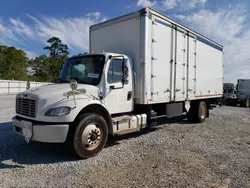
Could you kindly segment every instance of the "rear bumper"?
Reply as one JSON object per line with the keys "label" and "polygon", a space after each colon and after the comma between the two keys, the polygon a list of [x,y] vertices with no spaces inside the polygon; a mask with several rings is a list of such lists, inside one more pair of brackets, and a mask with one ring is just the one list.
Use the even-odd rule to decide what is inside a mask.
{"label": "rear bumper", "polygon": [[62,143],[66,141],[67,136],[69,128],[69,124],[56,124],[56,125],[52,123],[50,124],[46,123],[46,125],[29,122],[31,123],[31,129],[28,130],[29,132],[27,135],[27,129],[25,129],[23,121],[15,117],[13,118],[12,119],[12,125],[16,133],[25,137],[25,139],[30,140],[41,142],[52,143]]}

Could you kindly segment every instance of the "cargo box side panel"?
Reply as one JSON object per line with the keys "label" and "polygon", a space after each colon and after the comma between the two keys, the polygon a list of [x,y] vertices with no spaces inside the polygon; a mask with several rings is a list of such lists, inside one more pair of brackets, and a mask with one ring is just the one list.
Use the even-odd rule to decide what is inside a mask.
{"label": "cargo box side panel", "polygon": [[219,97],[223,95],[223,55],[222,48],[213,44],[213,43],[209,42],[202,38],[198,37],[197,36],[196,45],[196,89],[195,98],[206,98]]}
{"label": "cargo box side panel", "polygon": [[171,23],[163,21],[163,20],[152,18],[154,19],[154,23],[152,26],[152,66],[151,73],[152,71],[151,80],[151,87],[152,93],[151,91],[153,103],[157,103],[168,102],[170,101],[171,81],[171,76],[172,72],[171,68],[172,61],[171,63],[172,41],[172,27]]}
{"label": "cargo box side panel", "polygon": [[194,98],[196,91],[196,40],[194,35],[190,34],[189,33],[188,40],[188,47],[187,51],[188,59],[187,66],[188,70],[187,75],[187,97],[189,100],[194,99]]}
{"label": "cargo box side panel", "polygon": [[175,54],[176,52],[175,59],[176,57],[175,62],[174,76],[175,74],[174,81],[174,101],[181,101],[185,100],[186,96],[186,89],[187,81],[186,83],[187,75],[187,38],[186,31],[181,29],[177,27],[175,31],[176,35],[175,42],[176,40]]}
{"label": "cargo box side panel", "polygon": [[153,44],[152,39],[153,33],[152,16],[150,13],[146,15],[148,16],[142,16],[141,19],[141,63],[140,70],[138,70],[144,77],[139,78],[141,79],[140,83],[144,83],[139,86],[144,88],[145,89],[141,89],[146,93],[141,93],[140,95],[142,96],[140,102],[140,104],[149,104],[153,103],[152,94],[152,55],[153,53],[152,48]]}
{"label": "cargo box side panel", "polygon": [[140,50],[141,34],[141,20],[139,15],[138,15],[131,18],[124,20],[119,21],[119,19],[114,23],[108,23],[103,26],[90,30],[90,46],[91,50],[97,53],[103,50],[107,52],[124,54],[132,58],[134,70],[135,70],[136,74],[135,93],[136,103],[144,103],[144,98],[143,98],[145,91],[144,84],[140,82],[144,82],[144,70],[141,70],[141,54]]}

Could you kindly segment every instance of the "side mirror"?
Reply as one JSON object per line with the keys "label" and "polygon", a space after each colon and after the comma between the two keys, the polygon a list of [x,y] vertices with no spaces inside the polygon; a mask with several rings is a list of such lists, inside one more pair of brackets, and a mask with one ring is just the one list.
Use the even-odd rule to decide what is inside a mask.
{"label": "side mirror", "polygon": [[128,82],[128,67],[126,63],[125,62],[124,60],[123,63],[122,69],[123,75],[123,81],[122,79],[123,83],[123,84],[127,84]]}

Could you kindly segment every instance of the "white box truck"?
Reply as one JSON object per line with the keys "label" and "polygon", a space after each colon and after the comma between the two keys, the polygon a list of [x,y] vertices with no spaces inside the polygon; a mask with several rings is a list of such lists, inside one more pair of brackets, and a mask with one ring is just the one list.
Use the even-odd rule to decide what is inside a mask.
{"label": "white box truck", "polygon": [[95,156],[102,150],[106,143],[108,136],[127,134],[157,125],[157,118],[162,117],[172,117],[181,115],[186,113],[189,120],[201,123],[209,116],[209,110],[214,101],[223,96],[223,46],[149,8],[145,8],[136,12],[113,19],[104,22],[90,27],[90,53],[70,57],[65,63],[61,71],[58,83],[52,84],[23,92],[16,96],[16,116],[12,118],[14,129],[18,134],[22,134],[27,142],[31,140],[42,142],[61,143],[71,139],[77,155],[82,158],[87,158]]}

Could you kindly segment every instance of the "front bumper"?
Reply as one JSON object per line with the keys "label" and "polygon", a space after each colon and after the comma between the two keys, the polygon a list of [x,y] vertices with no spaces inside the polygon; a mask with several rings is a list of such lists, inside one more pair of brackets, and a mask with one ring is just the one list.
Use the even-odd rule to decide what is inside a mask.
{"label": "front bumper", "polygon": [[56,124],[56,125],[52,123],[50,124],[46,123],[46,125],[41,124],[32,122],[33,121],[26,120],[24,121],[15,117],[12,120],[12,125],[14,129],[15,132],[20,135],[24,136],[24,137],[27,143],[31,140],[40,142],[53,143],[62,143],[66,141],[67,136],[69,128],[69,124]]}

